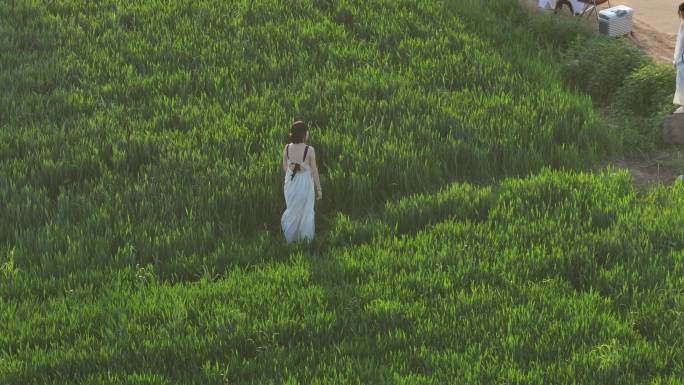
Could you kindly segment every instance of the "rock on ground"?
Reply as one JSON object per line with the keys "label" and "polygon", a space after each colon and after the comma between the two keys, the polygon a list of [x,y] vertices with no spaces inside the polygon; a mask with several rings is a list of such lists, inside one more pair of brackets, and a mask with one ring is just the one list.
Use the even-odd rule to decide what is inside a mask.
{"label": "rock on ground", "polygon": [[678,114],[673,114],[664,119],[663,127],[663,139],[665,143],[672,144],[684,144],[684,113],[676,113]]}

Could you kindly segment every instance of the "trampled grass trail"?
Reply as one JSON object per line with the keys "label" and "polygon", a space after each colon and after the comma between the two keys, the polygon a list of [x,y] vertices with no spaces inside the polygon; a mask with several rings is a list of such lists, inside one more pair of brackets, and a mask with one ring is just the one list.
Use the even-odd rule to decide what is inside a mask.
{"label": "trampled grass trail", "polygon": [[[542,46],[524,26],[516,3],[500,0],[449,2],[403,1],[203,1],[143,2],[62,0],[0,3],[0,43],[6,54],[0,55],[0,193],[0,384],[398,383],[678,383],[683,374],[681,303],[684,195],[680,184],[638,196],[625,173],[580,174],[604,154],[620,151],[623,137],[593,111],[590,98],[568,90],[553,69],[553,48]],[[319,233],[311,247],[286,247],[276,225],[282,203],[279,158],[286,129],[294,118],[309,120],[321,170],[325,199],[318,209]]]}

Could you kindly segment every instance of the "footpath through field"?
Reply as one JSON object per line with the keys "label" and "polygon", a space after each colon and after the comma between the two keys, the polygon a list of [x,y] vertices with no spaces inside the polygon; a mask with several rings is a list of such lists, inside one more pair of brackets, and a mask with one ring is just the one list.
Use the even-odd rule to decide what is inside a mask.
{"label": "footpath through field", "polygon": [[673,54],[680,21],[677,16],[677,8],[680,2],[676,0],[620,0],[619,3],[629,6],[635,10],[635,39],[644,51],[652,57],[656,62],[666,64],[671,62]]}

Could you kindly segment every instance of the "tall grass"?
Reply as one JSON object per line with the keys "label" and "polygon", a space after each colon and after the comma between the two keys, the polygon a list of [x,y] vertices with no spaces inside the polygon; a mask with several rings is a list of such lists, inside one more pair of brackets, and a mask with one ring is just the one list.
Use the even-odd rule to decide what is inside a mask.
{"label": "tall grass", "polygon": [[[0,85],[0,347],[0,384],[125,383],[443,383],[447,382],[590,383],[674,382],[682,375],[677,298],[683,240],[681,185],[637,198],[625,174],[596,176],[572,173],[621,148],[620,135],[593,111],[591,98],[566,88],[554,65],[558,56],[551,40],[539,40],[519,22],[527,17],[511,2],[501,0],[445,2],[411,1],[151,1],[145,2],[56,0],[0,3]],[[277,222],[283,204],[280,159],[287,129],[294,118],[310,122],[325,196],[318,208],[318,236],[311,246],[285,246]]]}
{"label": "tall grass", "polygon": [[[684,240],[682,185],[654,191],[645,198],[637,197],[627,173],[596,175],[546,172],[532,178],[504,180],[495,190],[456,184],[435,195],[403,199],[385,208],[369,227],[360,220],[339,219],[341,225],[327,235],[331,239],[346,239],[350,229],[376,229],[375,233],[350,245],[330,243],[320,251],[291,248],[284,259],[232,269],[218,277],[204,272],[196,282],[163,282],[154,266],[90,269],[58,281],[45,279],[37,283],[34,273],[5,267],[0,312],[4,327],[2,367],[4,384],[70,383],[77,379],[93,383],[397,383],[444,383],[458,377],[462,383],[513,382],[537,383],[568,382],[611,384],[667,381],[672,384],[682,375],[681,320],[677,315]],[[433,226],[420,219],[394,226],[394,218],[415,218],[424,201],[438,214],[424,217],[440,222]],[[43,289],[59,286],[50,301],[31,294],[38,284]]]}
{"label": "tall grass", "polygon": [[[69,200],[103,191],[106,209],[139,224],[146,221],[178,228],[189,220],[194,228],[208,226],[223,234],[250,235],[265,228],[277,231],[275,217],[282,206],[279,154],[292,119],[308,120],[312,127],[312,141],[318,150],[326,193],[320,212],[360,215],[388,200],[411,193],[431,191],[452,180],[487,181],[506,175],[523,175],[549,164],[565,168],[581,168],[597,157],[597,148],[615,146],[607,130],[590,110],[588,99],[569,94],[556,82],[539,83],[535,60],[513,63],[497,51],[497,46],[468,30],[462,20],[439,3],[419,2],[244,2],[149,2],[142,4],[102,0],[96,7],[75,0],[4,6],[3,12],[17,32],[7,35],[12,44],[7,62],[32,54],[39,48],[22,45],[20,37],[41,42],[43,59],[27,66],[25,76],[7,75],[13,90],[2,98],[3,134],[3,176],[15,184],[6,189],[21,200],[47,199],[44,208],[53,213],[60,195]],[[3,231],[2,239],[16,241],[14,233],[42,226],[40,219],[29,220]],[[34,13],[37,26],[19,24],[17,14]],[[86,216],[99,217],[96,207],[84,209]],[[145,195],[170,204],[137,199]],[[13,215],[34,217],[23,210]],[[40,94],[41,103],[28,102]]]}

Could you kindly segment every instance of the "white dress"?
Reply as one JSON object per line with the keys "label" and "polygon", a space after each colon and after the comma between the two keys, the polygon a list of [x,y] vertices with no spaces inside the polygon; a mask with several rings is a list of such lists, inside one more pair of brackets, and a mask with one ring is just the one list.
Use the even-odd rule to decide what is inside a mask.
{"label": "white dress", "polygon": [[[587,7],[587,3],[577,0],[570,0],[570,4],[572,5],[573,11],[576,15],[582,14]],[[547,9],[555,9],[557,5],[558,0],[539,0],[539,7]]]}
{"label": "white dress", "polygon": [[539,0],[539,7],[542,8],[551,9],[555,9],[557,2],[557,0]]}
{"label": "white dress", "polygon": [[680,28],[677,40],[674,57],[673,63],[676,67],[677,72],[676,79],[676,90],[674,96],[673,103],[677,105],[684,105],[684,46],[684,22],[680,23]]}
{"label": "white dress", "polygon": [[[284,187],[284,193],[286,204],[286,209],[283,213],[281,219],[282,230],[287,242],[289,243],[301,240],[309,241],[313,239],[315,227],[314,224],[314,205],[315,199],[314,184],[309,165],[304,162],[306,158],[306,151],[301,162],[291,161],[288,155],[287,164],[288,171],[285,176]],[[292,163],[299,163],[301,169],[293,175]]]}

